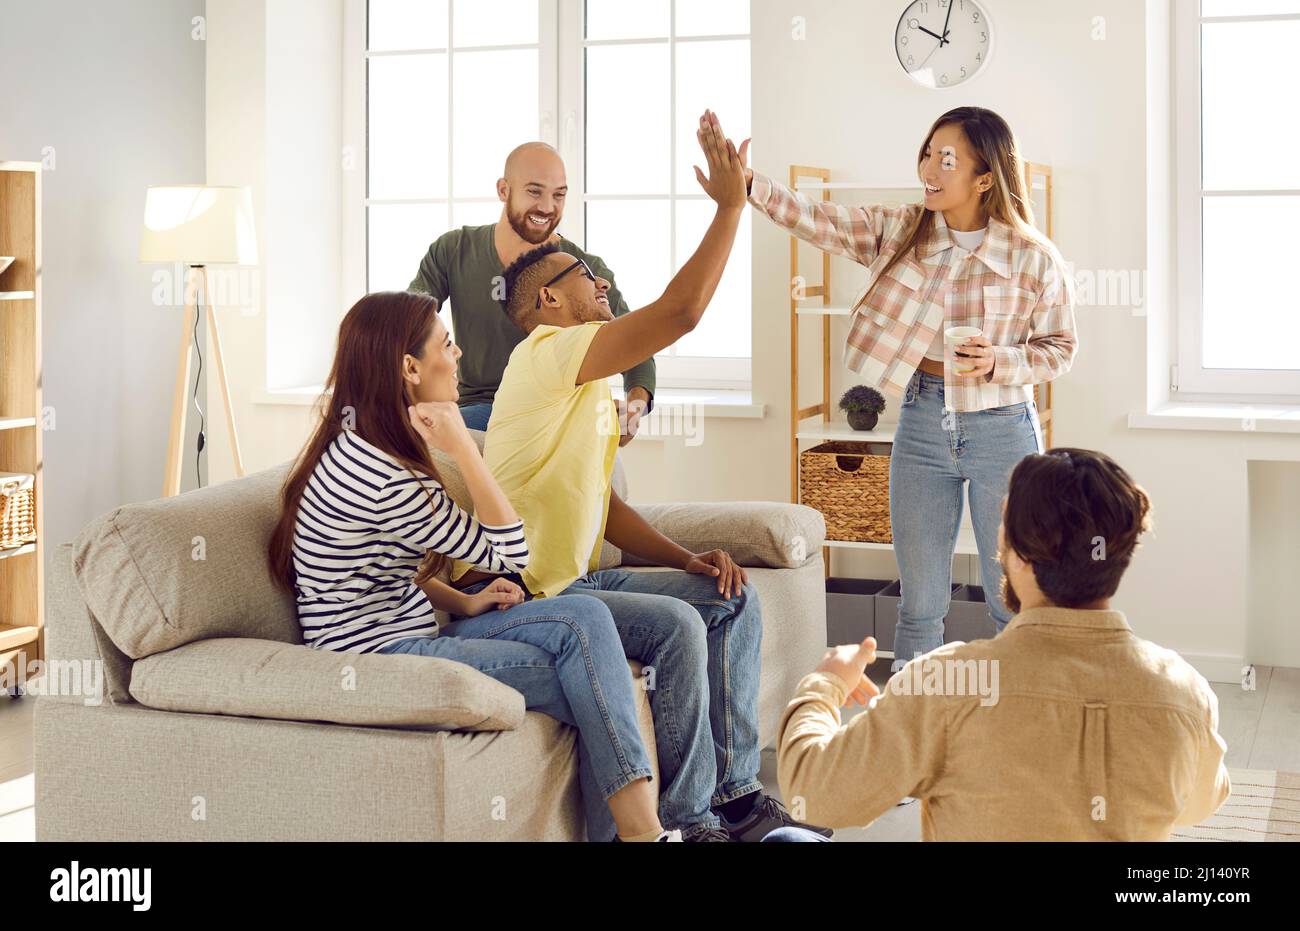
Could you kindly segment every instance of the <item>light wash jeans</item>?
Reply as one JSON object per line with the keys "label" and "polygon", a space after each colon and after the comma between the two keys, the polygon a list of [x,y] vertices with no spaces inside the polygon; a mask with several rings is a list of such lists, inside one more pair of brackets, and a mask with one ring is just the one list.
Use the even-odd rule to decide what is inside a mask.
{"label": "light wash jeans", "polygon": [[[634,572],[618,568],[594,571],[576,581],[556,598],[584,595],[602,600],[609,608],[626,657],[647,666],[640,686],[649,689],[660,774],[659,818],[666,829],[717,826],[720,822],[711,808],[762,789],[757,777],[760,761],[757,715],[761,636],[761,611],[756,590],[748,583],[735,598],[719,595],[714,578],[675,570]],[[615,831],[607,806],[585,803],[590,840],[609,839]],[[481,581],[464,589],[471,594],[488,583]]]}
{"label": "light wash jeans", "polygon": [[460,407],[460,412],[467,428],[486,432],[492,410],[492,403],[476,403]]}
{"label": "light wash jeans", "polygon": [[1000,632],[1012,617],[1000,594],[1002,573],[997,554],[1001,509],[1011,471],[1024,456],[1042,451],[1041,430],[1035,405],[1030,401],[973,412],[944,411],[944,379],[917,369],[907,387],[901,404],[890,464],[890,510],[894,549],[902,585],[892,667],[895,672],[907,661],[943,645],[943,620],[949,609],[953,553],[963,510],[963,484],[968,481],[971,515],[980,561],[982,584],[996,631]]}
{"label": "light wash jeans", "polygon": [[589,814],[598,808],[604,817],[597,822],[604,834],[588,836],[593,840],[612,840],[616,829],[605,800],[632,781],[653,776],[639,729],[632,680],[610,610],[600,599],[582,594],[525,602],[503,610],[492,609],[476,617],[462,619],[442,628],[438,637],[410,637],[381,648],[378,652],[435,656],[464,663],[521,692],[528,710],[541,712],[577,728],[583,800]]}

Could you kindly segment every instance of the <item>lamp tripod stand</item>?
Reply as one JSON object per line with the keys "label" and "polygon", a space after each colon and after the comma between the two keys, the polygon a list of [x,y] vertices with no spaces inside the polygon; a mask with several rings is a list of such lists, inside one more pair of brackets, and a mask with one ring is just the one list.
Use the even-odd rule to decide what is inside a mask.
{"label": "lamp tripod stand", "polygon": [[[185,288],[185,316],[179,352],[163,496],[170,497],[180,493],[187,424],[187,409],[185,395],[191,372],[191,349],[197,354],[196,313],[200,315],[205,307],[212,341],[212,354],[224,406],[236,476],[241,478],[244,473],[225,366],[223,361],[218,321],[210,299],[206,265],[190,265]],[[196,456],[200,454],[206,443],[205,435],[200,431],[200,440]]]}

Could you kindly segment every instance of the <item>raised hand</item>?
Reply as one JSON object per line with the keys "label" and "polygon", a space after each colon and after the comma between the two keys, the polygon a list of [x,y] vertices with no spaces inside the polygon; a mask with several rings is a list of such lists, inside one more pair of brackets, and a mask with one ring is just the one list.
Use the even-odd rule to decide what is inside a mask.
{"label": "raised hand", "polygon": [[741,208],[746,204],[748,183],[742,158],[731,141],[725,137],[715,113],[707,110],[701,117],[697,131],[697,139],[705,156],[708,168],[708,177],[698,167],[693,165],[697,180],[708,195],[720,207]]}
{"label": "raised hand", "polygon": [[861,643],[833,647],[827,652],[815,671],[829,673],[837,676],[850,688],[845,700],[846,706],[854,703],[866,705],[872,697],[879,694],[879,690],[865,673],[866,668],[875,661],[876,638],[868,636]]}

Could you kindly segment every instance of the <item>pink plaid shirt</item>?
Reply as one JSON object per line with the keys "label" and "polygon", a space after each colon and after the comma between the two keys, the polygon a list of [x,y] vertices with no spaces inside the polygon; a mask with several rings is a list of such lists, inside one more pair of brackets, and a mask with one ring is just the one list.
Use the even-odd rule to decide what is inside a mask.
{"label": "pink plaid shirt", "polygon": [[[1033,399],[1032,385],[1057,378],[1069,369],[1077,349],[1071,276],[1056,248],[1028,240],[1008,224],[990,217],[984,239],[974,253],[955,248],[941,212],[935,212],[931,235],[897,263],[868,295],[866,287],[855,297],[843,362],[870,386],[901,396],[939,329],[954,326],[978,326],[993,346],[996,366],[988,376],[962,377],[945,364],[945,407],[964,413]],[[755,171],[749,201],[779,225],[822,250],[854,259],[870,271],[869,285],[902,244],[907,228],[923,205],[847,207],[812,199]]]}

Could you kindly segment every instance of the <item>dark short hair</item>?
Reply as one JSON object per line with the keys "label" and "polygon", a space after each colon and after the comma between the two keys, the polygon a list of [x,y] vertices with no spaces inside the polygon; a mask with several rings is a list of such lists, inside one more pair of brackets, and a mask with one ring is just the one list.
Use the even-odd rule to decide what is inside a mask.
{"label": "dark short hair", "polygon": [[1031,565],[1039,588],[1052,603],[1064,607],[1078,607],[1114,595],[1138,545],[1138,537],[1151,527],[1148,493],[1105,453],[1075,448],[1053,448],[1045,453],[1029,455],[1019,462],[1011,474],[1003,522],[1005,545]]}
{"label": "dark short hair", "polygon": [[536,297],[544,277],[540,261],[548,255],[562,251],[557,243],[546,243],[522,254],[503,271],[504,297],[502,301],[503,309],[512,322],[523,329],[525,319],[535,308]]}

